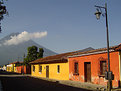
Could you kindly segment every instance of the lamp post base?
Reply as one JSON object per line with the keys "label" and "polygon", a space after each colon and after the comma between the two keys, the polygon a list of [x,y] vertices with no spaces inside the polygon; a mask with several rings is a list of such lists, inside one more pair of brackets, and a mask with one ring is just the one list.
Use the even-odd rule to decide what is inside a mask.
{"label": "lamp post base", "polygon": [[111,91],[112,87],[112,80],[108,80],[107,85],[107,91]]}

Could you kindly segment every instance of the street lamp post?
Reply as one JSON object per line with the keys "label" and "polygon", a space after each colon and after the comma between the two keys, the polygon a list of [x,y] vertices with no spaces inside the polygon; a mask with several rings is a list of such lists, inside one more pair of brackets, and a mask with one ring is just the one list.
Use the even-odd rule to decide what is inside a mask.
{"label": "street lamp post", "polygon": [[[111,91],[112,87],[113,74],[112,73],[110,70],[110,60],[109,47],[109,39],[108,28],[108,24],[107,11],[107,3],[105,3],[105,7],[100,6],[96,6],[96,5],[94,6],[98,9],[97,10],[95,14],[97,19],[100,19],[100,15],[107,17],[106,18],[106,25],[107,39],[107,48],[108,62],[108,73],[107,71],[105,77],[108,81],[107,86],[107,91]],[[105,11],[104,15],[101,10],[102,9],[106,10]]]}

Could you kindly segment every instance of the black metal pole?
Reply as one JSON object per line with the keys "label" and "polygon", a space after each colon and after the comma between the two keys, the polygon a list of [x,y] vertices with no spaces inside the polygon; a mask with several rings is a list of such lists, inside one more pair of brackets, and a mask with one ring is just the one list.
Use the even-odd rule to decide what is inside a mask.
{"label": "black metal pole", "polygon": [[105,4],[105,9],[106,21],[106,26],[107,38],[107,47],[108,59],[108,70],[110,73],[110,61],[109,48],[109,36],[108,29],[108,25],[107,12],[107,4]]}
{"label": "black metal pole", "polygon": [[[110,51],[109,46],[109,37],[108,28],[108,24],[107,11],[107,3],[105,3],[105,7],[100,6],[96,6],[96,5],[94,6],[100,9],[102,8],[105,9],[105,13],[106,21],[106,26],[107,40],[107,49],[108,63],[108,69],[107,73],[108,77],[107,80],[108,78],[107,87],[107,91],[111,91],[112,87],[112,72],[110,70],[110,56],[109,49]],[[102,13],[102,12],[101,11],[101,13]]]}
{"label": "black metal pole", "polygon": [[[109,78],[110,74],[109,76],[110,68],[110,60],[109,47],[109,37],[108,28],[108,24],[107,11],[107,3],[105,3],[105,9],[106,21],[106,26],[107,38],[107,49],[108,61],[108,78]],[[111,91],[112,87],[112,80],[111,79],[108,79],[107,88],[107,91]]]}

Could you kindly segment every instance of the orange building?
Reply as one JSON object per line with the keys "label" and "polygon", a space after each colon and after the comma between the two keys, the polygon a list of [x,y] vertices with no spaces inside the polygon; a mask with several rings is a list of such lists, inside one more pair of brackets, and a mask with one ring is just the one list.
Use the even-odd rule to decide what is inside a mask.
{"label": "orange building", "polygon": [[7,70],[8,72],[12,72],[24,74],[31,74],[31,66],[27,65],[23,65],[23,62],[16,61],[16,62],[11,63],[8,65],[7,66]]}
{"label": "orange building", "polygon": [[27,74],[31,74],[31,66],[28,66],[22,65],[20,66],[16,66],[16,73]]}
{"label": "orange building", "polygon": [[[81,52],[68,57],[69,65],[69,79],[74,81],[87,82],[93,83],[96,84],[107,85],[107,80],[105,78],[105,72],[107,71],[108,67],[107,49],[105,48],[101,48],[103,49],[98,49],[85,52]],[[114,47],[110,47],[110,70],[113,72],[114,76],[114,80],[112,81],[113,87],[118,87],[120,86],[121,76],[121,44],[119,45]]]}

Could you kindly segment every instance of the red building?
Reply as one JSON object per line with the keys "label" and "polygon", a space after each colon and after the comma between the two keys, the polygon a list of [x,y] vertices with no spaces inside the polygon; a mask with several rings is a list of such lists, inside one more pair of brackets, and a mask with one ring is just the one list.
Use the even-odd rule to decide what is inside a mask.
{"label": "red building", "polygon": [[11,72],[19,73],[24,74],[31,74],[31,66],[27,65],[28,66],[23,65],[23,62],[16,61],[16,62],[11,63],[12,65],[11,69],[13,70]]}
{"label": "red building", "polygon": [[[69,79],[74,81],[87,82],[93,83],[96,84],[107,85],[107,80],[104,78],[105,74],[106,70],[107,72],[108,66],[107,49],[105,48],[101,48],[103,49],[98,49],[90,51],[84,52],[76,53],[72,56],[70,56],[68,57],[69,63]],[[113,47],[110,48],[110,70],[113,72],[114,76],[114,80],[112,81],[113,87],[117,87],[120,86],[121,76],[121,43],[120,45]]]}
{"label": "red building", "polygon": [[21,65],[23,66],[16,66],[16,73],[27,74],[31,74],[31,66],[27,66]]}

